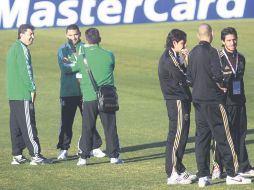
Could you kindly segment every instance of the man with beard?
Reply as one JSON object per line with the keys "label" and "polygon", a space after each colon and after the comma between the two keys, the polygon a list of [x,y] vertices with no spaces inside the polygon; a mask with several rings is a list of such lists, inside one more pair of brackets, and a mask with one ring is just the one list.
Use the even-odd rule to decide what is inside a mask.
{"label": "man with beard", "polygon": [[[237,51],[237,43],[238,37],[236,29],[231,27],[226,27],[221,32],[221,39],[223,48],[220,52],[221,62],[222,68],[224,75],[224,85],[227,90],[225,95],[226,101],[226,108],[228,115],[230,124],[230,130],[238,159],[239,163],[238,173],[242,176],[246,177],[250,177],[254,176],[254,170],[250,164],[246,147],[245,142],[246,135],[247,131],[247,119],[245,102],[246,102],[244,83],[243,79],[245,68],[245,58],[242,54]],[[221,161],[220,153],[216,147],[216,141],[215,143],[214,162],[213,166],[212,179],[221,178],[221,174],[223,169],[223,165]]]}
{"label": "man with beard", "polygon": [[[79,84],[76,75],[80,77],[80,74],[76,72],[66,72],[66,68],[63,65],[68,62],[71,67],[71,64],[76,64],[78,55],[84,54],[84,43],[82,43],[80,39],[81,35],[79,28],[76,24],[73,24],[66,27],[66,33],[67,43],[63,44],[58,51],[58,61],[61,72],[60,98],[61,110],[60,126],[59,135],[59,140],[57,145],[57,149],[60,149],[57,159],[62,160],[66,160],[68,157],[68,150],[70,147],[71,142],[73,133],[72,132],[72,127],[76,111],[78,107],[82,115],[82,96]],[[95,130],[93,136],[93,150],[91,151],[91,155],[97,157],[104,157],[105,153],[101,151],[99,147],[101,146],[102,142],[101,138],[97,130]]]}
{"label": "man with beard", "polygon": [[217,143],[217,147],[222,155],[223,162],[225,166],[227,174],[226,183],[227,185],[240,184],[250,184],[251,180],[236,174],[236,169],[238,166],[238,162],[229,129],[229,124],[224,102],[224,93],[226,89],[222,87],[223,75],[217,50],[210,45],[213,39],[213,30],[209,24],[204,23],[199,26],[197,35],[199,39],[199,44],[192,49],[189,55],[189,63],[187,69],[187,79],[193,89],[192,91],[193,103],[195,110],[196,129],[195,142],[195,150],[199,181],[198,182],[199,187],[204,187],[210,184],[210,171],[209,167],[210,149],[211,138],[213,136]]}

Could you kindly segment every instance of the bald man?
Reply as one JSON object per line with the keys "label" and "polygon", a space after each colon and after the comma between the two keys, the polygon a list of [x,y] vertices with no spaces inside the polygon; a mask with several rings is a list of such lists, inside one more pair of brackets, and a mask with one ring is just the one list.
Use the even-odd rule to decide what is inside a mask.
{"label": "bald man", "polygon": [[196,159],[198,171],[197,175],[199,179],[198,183],[199,187],[204,187],[210,184],[210,171],[209,167],[210,159],[210,147],[212,134],[217,143],[217,146],[222,155],[227,174],[226,183],[227,185],[238,184],[246,184],[251,183],[250,179],[243,178],[235,173],[238,167],[238,162],[231,136],[229,131],[228,120],[224,105],[224,94],[225,90],[220,85],[223,81],[223,75],[217,50],[210,45],[213,39],[213,32],[211,26],[205,23],[199,26],[197,36],[199,40],[199,44],[193,48],[189,55],[189,64],[187,68],[187,79],[190,85],[193,89],[192,91],[193,103],[195,110],[196,129],[195,146]]}

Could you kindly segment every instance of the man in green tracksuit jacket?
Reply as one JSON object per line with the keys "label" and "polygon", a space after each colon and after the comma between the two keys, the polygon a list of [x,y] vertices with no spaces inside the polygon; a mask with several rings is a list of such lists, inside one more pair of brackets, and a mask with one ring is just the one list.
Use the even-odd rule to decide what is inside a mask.
{"label": "man in green tracksuit jacket", "polygon": [[98,107],[98,103],[96,93],[91,82],[86,70],[83,59],[86,58],[91,71],[96,82],[98,86],[105,85],[110,85],[114,86],[114,78],[113,73],[115,62],[113,53],[104,49],[99,46],[101,40],[99,32],[96,28],[89,28],[85,33],[86,38],[88,43],[84,49],[85,54],[78,57],[77,63],[73,67],[69,64],[65,64],[66,71],[78,71],[82,74],[82,78],[80,82],[80,85],[83,98],[83,106],[82,129],[82,134],[79,143],[79,149],[82,151],[78,153],[80,157],[77,165],[81,166],[87,164],[87,158],[89,158],[93,143],[92,139],[92,135],[95,129],[97,116],[99,115],[104,129],[106,144],[106,151],[111,163],[118,164],[123,162],[119,157],[119,142],[116,125],[116,116],[115,112],[109,113],[99,112]]}
{"label": "man in green tracksuit jacket", "polygon": [[[60,95],[61,114],[60,123],[59,138],[57,148],[60,149],[57,159],[62,160],[66,160],[68,157],[68,150],[70,146],[72,138],[72,126],[77,108],[78,106],[80,111],[82,114],[82,96],[80,91],[80,87],[77,80],[76,76],[77,72],[67,73],[65,72],[64,67],[65,59],[68,59],[70,62],[70,64],[75,64],[77,60],[78,55],[83,54],[83,49],[84,44],[80,40],[81,33],[78,26],[76,24],[72,24],[66,27],[66,37],[68,42],[64,44],[59,48],[58,53],[58,61],[61,72]],[[99,147],[101,146],[102,142],[101,137],[96,129],[93,136],[93,149],[90,154],[96,157],[104,157],[105,153],[102,152]]]}
{"label": "man in green tracksuit jacket", "polygon": [[31,56],[29,51],[28,46],[32,44],[34,39],[34,27],[28,24],[24,24],[19,27],[18,32],[18,39],[10,48],[8,52],[7,59],[7,92],[9,101],[10,109],[10,127],[12,147],[12,151],[13,159],[11,163],[12,165],[21,164],[27,162],[27,160],[22,153],[27,146],[29,153],[32,157],[30,165],[36,165],[41,164],[48,163],[48,160],[40,154],[41,150],[36,127],[35,116],[34,103],[36,95],[36,87],[34,82],[32,65],[31,60]]}

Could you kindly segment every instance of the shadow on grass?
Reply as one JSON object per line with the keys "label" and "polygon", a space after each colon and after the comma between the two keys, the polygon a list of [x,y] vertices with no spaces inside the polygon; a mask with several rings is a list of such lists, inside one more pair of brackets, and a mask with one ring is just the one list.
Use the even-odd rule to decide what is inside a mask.
{"label": "shadow on grass", "polygon": [[[142,156],[133,157],[128,159],[124,159],[124,160],[126,163],[133,162],[137,162],[141,161],[150,160],[162,158],[165,158],[165,154],[164,152],[162,153],[153,154]],[[194,148],[190,148],[185,150],[185,154],[194,153],[195,149]],[[165,142],[158,142],[160,143],[155,143],[158,144],[165,144]],[[122,150],[121,152],[123,152]]]}
{"label": "shadow on grass", "polygon": [[[149,149],[154,148],[165,147],[166,145],[166,141],[160,141],[162,142],[157,142],[144,144],[132,146],[125,147],[121,148],[121,153],[129,152],[133,152],[141,150]],[[136,162],[140,161],[157,159],[161,158],[165,158],[165,153],[156,153],[158,154],[154,154],[143,156],[133,157],[128,159],[124,159],[125,162],[127,163],[132,162]],[[57,158],[55,157],[50,159],[53,160],[53,164],[61,163],[62,162],[74,160],[78,159],[78,156],[76,155],[71,155],[73,156],[69,156],[67,160],[57,160]],[[195,148],[189,148],[185,150],[185,154],[195,153]],[[194,146],[195,138],[194,136],[188,138],[188,142],[186,143],[193,143],[193,147]],[[89,163],[89,165],[93,165],[109,163],[102,161],[104,162]],[[247,132],[248,136],[250,134],[254,134],[254,129],[249,129]],[[246,145],[250,144],[254,144],[254,140],[247,140],[246,143]],[[220,183],[222,182],[218,182],[216,183]]]}
{"label": "shadow on grass", "polygon": [[225,180],[222,180],[218,181],[211,181],[211,184],[209,186],[217,185],[220,184],[225,183]]}
{"label": "shadow on grass", "polygon": [[[143,156],[133,157],[128,159],[124,159],[125,162],[127,163],[131,162],[135,162],[149,160],[157,159],[161,158],[165,158],[165,153],[156,153],[158,154],[154,154]],[[186,149],[185,152],[185,154],[193,153],[196,150],[193,148],[189,148],[191,149]]]}
{"label": "shadow on grass", "polygon": [[[131,152],[148,149],[153,148],[165,147],[166,145],[166,141],[160,141],[162,142],[157,142],[144,144],[132,146],[124,147],[121,149],[121,153],[130,152]],[[157,153],[159,154],[154,154],[143,156],[135,157],[127,159],[125,159],[125,162],[136,162],[140,161],[157,159],[161,158],[165,158],[165,153]],[[185,150],[185,154],[195,153],[195,149],[193,146],[193,148],[189,148]],[[193,143],[193,145],[194,147],[195,138],[196,137],[189,137],[187,143]],[[246,145],[250,144],[254,144],[254,140],[247,140],[246,143]],[[252,134],[254,133],[254,129],[249,129],[247,132],[247,134]],[[220,183],[222,182],[218,182],[216,183]]]}
{"label": "shadow on grass", "polygon": [[[72,155],[67,157],[69,158],[65,160],[58,160],[57,157],[50,158],[49,160],[51,160],[51,163],[49,164],[58,164],[70,161],[77,160],[78,160],[79,157],[76,155]],[[109,163],[109,161],[98,161],[94,160],[96,161],[90,161],[90,163],[88,159],[88,163],[89,167],[91,165],[98,165],[102,164]],[[81,165],[80,167],[82,167]]]}
{"label": "shadow on grass", "polygon": [[54,164],[65,162],[68,161],[77,160],[78,158],[78,156],[76,155],[71,155],[73,156],[68,156],[68,159],[66,160],[59,160],[55,157],[49,159],[53,162],[51,163]]}
{"label": "shadow on grass", "polygon": [[[121,153],[128,152],[132,152],[142,150],[153,148],[165,147],[166,145],[166,141],[162,141],[160,142],[150,143],[139,145],[132,146],[126,147],[121,148]],[[185,153],[190,153],[194,151],[194,148],[190,148],[192,149],[187,149],[186,148]],[[194,137],[190,137],[188,141],[188,143],[193,143],[194,141]]]}
{"label": "shadow on grass", "polygon": [[[157,142],[144,144],[131,146],[121,148],[121,153],[130,152],[132,152],[142,150],[153,148],[165,147],[166,145],[166,141],[160,141],[162,142]],[[194,143],[195,141],[195,137],[193,136],[191,137],[189,137],[187,143]],[[247,135],[254,134],[254,129],[248,129],[247,131]],[[194,148],[190,148],[192,149],[187,149],[186,148],[185,153],[190,153],[194,152]],[[246,141],[246,145],[250,144],[254,144],[254,139],[252,140],[248,140]]]}
{"label": "shadow on grass", "polygon": [[125,163],[136,162],[140,161],[151,160],[161,158],[165,158],[165,153],[157,153],[159,154],[154,154],[143,156],[133,157],[128,159],[124,159]]}
{"label": "shadow on grass", "polygon": [[161,141],[163,142],[157,142],[144,144],[132,146],[125,147],[121,148],[121,153],[127,152],[131,152],[147,149],[161,147],[165,147],[166,143],[166,141]]}
{"label": "shadow on grass", "polygon": [[250,134],[254,134],[254,129],[248,129],[247,131],[247,135]]}

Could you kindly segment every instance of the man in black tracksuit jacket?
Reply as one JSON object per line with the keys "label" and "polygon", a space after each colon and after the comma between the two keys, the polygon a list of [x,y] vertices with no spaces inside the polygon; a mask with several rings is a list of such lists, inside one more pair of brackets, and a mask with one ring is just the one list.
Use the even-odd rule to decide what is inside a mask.
{"label": "man in black tracksuit jacket", "polygon": [[[239,163],[239,167],[238,171],[242,176],[249,177],[254,176],[254,170],[250,164],[246,147],[245,142],[246,135],[247,131],[247,119],[245,102],[246,102],[243,78],[245,69],[245,60],[244,56],[237,51],[237,31],[231,27],[226,27],[221,32],[221,38],[224,48],[220,52],[221,62],[224,78],[224,84],[227,89],[226,98],[226,108],[229,118],[230,124],[230,130],[238,158]],[[212,177],[215,179],[221,177],[222,167],[221,156],[219,155],[219,151],[216,150],[214,164],[213,173]]]}
{"label": "man in black tracksuit jacket", "polygon": [[170,124],[169,129],[166,145],[166,162],[165,167],[168,178],[167,184],[190,184],[195,177],[197,176],[191,175],[187,172],[185,167],[182,162],[183,157],[188,137],[189,132],[190,120],[191,96],[190,90],[186,83],[186,74],[185,76],[186,69],[182,59],[180,61],[179,52],[187,58],[187,50],[185,49],[186,41],[186,33],[178,29],[174,29],[170,31],[167,37],[166,44],[166,48],[161,57],[159,62],[158,71],[161,89],[166,102]]}
{"label": "man in black tracksuit jacket", "polygon": [[207,24],[201,24],[198,30],[199,44],[193,48],[189,55],[189,64],[187,70],[187,80],[191,84],[193,89],[192,94],[193,102],[195,109],[196,131],[195,144],[196,160],[197,164],[199,181],[198,184],[200,188],[210,184],[209,178],[210,172],[209,166],[210,146],[212,134],[216,141],[218,149],[222,155],[223,162],[225,166],[227,174],[227,178],[226,181],[227,185],[236,184],[244,184],[251,183],[251,180],[239,176],[235,173],[238,163],[229,129],[228,120],[224,105],[224,90],[221,86],[223,79],[223,75],[217,50],[211,46],[211,44],[213,38],[213,34],[211,26]]}

